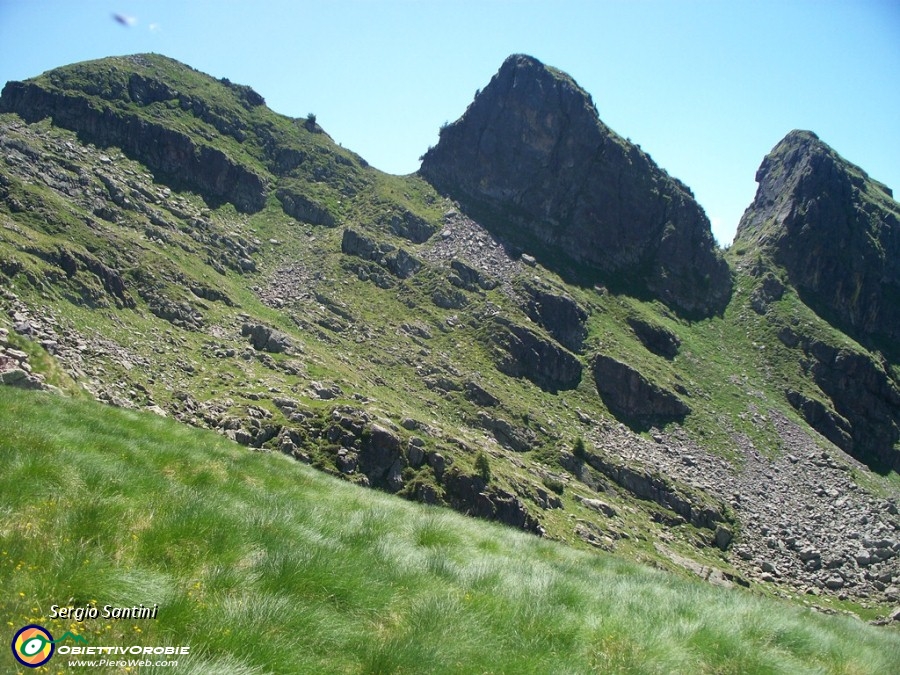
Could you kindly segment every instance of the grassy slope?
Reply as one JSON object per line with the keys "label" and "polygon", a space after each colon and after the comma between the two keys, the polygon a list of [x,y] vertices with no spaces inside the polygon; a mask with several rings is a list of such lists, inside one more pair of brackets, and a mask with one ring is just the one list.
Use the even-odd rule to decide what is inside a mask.
{"label": "grassy slope", "polygon": [[[177,673],[416,672],[524,673],[627,672],[789,672],[886,673],[900,661],[900,635],[847,618],[821,616],[784,603],[686,581],[605,555],[580,553],[564,546],[347,485],[276,454],[252,454],[218,436],[156,417],[53,396],[0,388],[0,608],[8,633],[31,620],[48,626],[55,636],[71,629],[94,644],[191,645]],[[51,604],[89,604],[160,604],[158,620],[65,622],[46,619]],[[57,655],[50,665],[65,672],[66,660]],[[0,658],[7,672],[14,667],[8,652]]]}

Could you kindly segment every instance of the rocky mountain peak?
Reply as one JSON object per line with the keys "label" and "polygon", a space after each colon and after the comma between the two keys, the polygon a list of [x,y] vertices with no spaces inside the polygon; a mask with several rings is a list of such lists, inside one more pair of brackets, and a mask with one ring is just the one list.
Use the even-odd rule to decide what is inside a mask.
{"label": "rocky mountain peak", "polygon": [[759,252],[783,269],[806,303],[825,318],[833,321],[859,339],[894,344],[900,336],[900,208],[890,189],[869,177],[863,170],[849,162],[811,132],[795,130],[789,133],[764,159],[756,175],[759,186],[755,199],[742,218],[736,237],[736,244]]}
{"label": "rocky mountain peak", "polygon": [[458,121],[442,129],[439,144],[424,155],[420,174],[440,190],[454,198],[501,235],[533,253],[546,265],[574,279],[587,280],[658,298],[684,314],[705,315],[721,310],[730,296],[731,282],[729,271],[716,248],[707,217],[687,187],[663,171],[642,149],[617,135],[601,121],[591,97],[571,77],[529,56],[515,55],[508,58]]}

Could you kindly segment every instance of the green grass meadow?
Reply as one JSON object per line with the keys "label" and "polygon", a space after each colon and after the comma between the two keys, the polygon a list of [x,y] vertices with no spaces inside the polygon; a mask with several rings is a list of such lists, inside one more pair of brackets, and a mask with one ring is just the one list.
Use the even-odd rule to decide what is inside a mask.
{"label": "green grass meadow", "polygon": [[[188,674],[397,673],[900,673],[900,633],[841,616],[825,616],[789,603],[757,597],[744,590],[725,590],[638,566],[610,555],[581,552],[553,542],[346,484],[278,454],[255,454],[219,436],[161,418],[53,395],[0,388],[0,613],[7,645],[19,627],[38,622],[58,637],[68,631],[86,637],[90,645],[190,646],[175,668],[68,668],[69,657],[58,654],[36,671],[18,667],[7,646],[0,658],[0,672],[125,672]],[[50,620],[51,605],[138,605],[160,605],[156,620]]]}

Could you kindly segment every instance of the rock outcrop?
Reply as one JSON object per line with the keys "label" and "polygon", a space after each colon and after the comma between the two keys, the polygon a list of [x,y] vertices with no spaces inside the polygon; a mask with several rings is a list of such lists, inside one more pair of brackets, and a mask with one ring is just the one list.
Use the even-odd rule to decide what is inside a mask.
{"label": "rock outcrop", "polygon": [[673,512],[679,517],[699,528],[713,530],[716,545],[723,550],[727,549],[732,537],[733,518],[722,504],[716,504],[678,488],[661,475],[655,475],[647,469],[631,466],[613,458],[594,453],[587,453],[585,460],[588,464],[639,498],[651,501]]}
{"label": "rock outcrop", "polygon": [[877,463],[882,468],[900,469],[900,388],[884,369],[866,354],[844,350],[832,350],[811,368],[817,385],[831,398],[837,413],[850,422],[849,433],[852,439],[852,445],[849,451],[860,460],[870,464]]}
{"label": "rock outcrop", "polygon": [[341,248],[342,253],[374,262],[385,269],[397,278],[407,278],[416,272],[421,267],[421,263],[403,249],[399,249],[391,244],[384,242],[380,243],[347,227],[343,234]]}
{"label": "rock outcrop", "polygon": [[481,427],[492,433],[495,439],[504,447],[516,452],[526,452],[534,448],[537,440],[535,433],[526,427],[517,426],[504,419],[493,416],[480,410],[474,421],[474,425]]}
{"label": "rock outcrop", "polygon": [[538,520],[530,514],[524,503],[515,495],[494,486],[489,486],[482,477],[465,474],[454,468],[445,476],[444,487],[447,500],[455,509],[483,519],[498,521],[537,534],[542,534],[543,530]]}
{"label": "rock outcrop", "polygon": [[77,92],[54,91],[32,82],[9,82],[3,89],[0,99],[0,113],[16,112],[29,123],[51,117],[55,125],[77,132],[86,141],[104,147],[115,146],[161,175],[174,185],[196,190],[213,202],[230,202],[239,210],[254,213],[265,205],[266,183],[262,176],[234,160],[217,148],[197,142],[192,136],[132,113],[122,111],[111,105],[100,105]]}
{"label": "rock outcrop", "polygon": [[524,377],[546,391],[554,392],[576,388],[581,380],[582,370],[581,362],[571,353],[536,333],[524,327],[497,317],[493,323],[493,342],[498,347],[496,363],[499,370],[512,377]]}
{"label": "rock outcrop", "polygon": [[387,223],[390,230],[395,234],[417,244],[425,242],[433,235],[436,230],[435,226],[422,218],[408,211],[405,211],[399,214],[395,213],[390,216]]}
{"label": "rock outcrop", "polygon": [[542,326],[561,344],[568,349],[577,353],[582,351],[584,341],[587,335],[586,322],[588,318],[588,312],[572,299],[564,295],[529,285],[524,290],[529,296],[525,309],[530,318]]}
{"label": "rock outcrop", "polygon": [[447,279],[455,286],[471,292],[477,292],[479,289],[483,291],[491,290],[497,286],[497,282],[493,279],[483,274],[477,269],[458,259],[453,259],[450,264],[452,271]]}
{"label": "rock outcrop", "polygon": [[878,470],[900,469],[900,452],[897,445],[900,440],[900,385],[890,376],[890,369],[877,362],[868,354],[834,346],[822,341],[796,335],[793,331],[783,330],[780,336],[784,343],[802,349],[808,371],[827,403],[791,390],[786,391],[786,398],[813,428],[842,450]]}
{"label": "rock outcrop", "polygon": [[[322,430],[323,436],[334,446],[334,466],[341,474],[357,477],[363,484],[396,493],[405,487],[404,472],[408,467],[430,471],[436,484],[443,488],[439,491],[432,485],[420,483],[417,490],[404,492],[407,497],[430,504],[445,503],[457,510],[479,518],[497,521],[538,534],[544,533],[540,523],[529,511],[521,499],[497,486],[491,484],[481,476],[464,473],[440,453],[426,450],[423,441],[414,437],[405,442],[394,430],[375,421],[363,410],[342,406],[332,410],[327,426]],[[309,429],[302,433],[314,433]]]}
{"label": "rock outcrop", "polygon": [[674,393],[649,380],[636,369],[609,356],[599,354],[593,359],[592,370],[597,390],[607,407],[616,417],[632,426],[643,428],[653,425],[683,420],[686,415],[690,413],[690,408]]}
{"label": "rock outcrop", "polygon": [[[60,246],[54,249],[48,250],[38,247],[27,247],[27,252],[61,269],[69,279],[80,273],[94,275],[107,293],[120,307],[135,308],[135,302],[129,293],[124,279],[119,271],[110,267],[90,253]],[[92,304],[89,298],[81,298],[88,304]]]}
{"label": "rock outcrop", "polygon": [[741,218],[734,246],[758,251],[786,270],[789,280],[805,302],[827,320],[834,322],[858,339],[896,345],[900,339],[900,207],[887,187],[873,180],[860,168],[848,162],[810,131],[792,131],[766,156],[755,177],[759,185],[755,199]]}
{"label": "rock outcrop", "polygon": [[680,347],[681,341],[673,332],[661,326],[635,317],[628,319],[628,323],[644,346],[651,352],[668,359],[674,359]]}
{"label": "rock outcrop", "polygon": [[335,225],[336,221],[327,208],[313,199],[285,188],[281,188],[275,192],[285,213],[302,222],[330,227]]}
{"label": "rock outcrop", "polygon": [[688,188],[662,171],[642,149],[615,134],[601,122],[591,98],[570,77],[525,55],[512,55],[458,121],[442,129],[439,144],[425,153],[420,174],[442,191],[455,198],[492,228],[525,247],[544,264],[566,274],[581,269],[590,278],[651,294],[686,314],[707,315],[721,310],[730,298],[731,282],[729,269],[717,250],[707,218]]}

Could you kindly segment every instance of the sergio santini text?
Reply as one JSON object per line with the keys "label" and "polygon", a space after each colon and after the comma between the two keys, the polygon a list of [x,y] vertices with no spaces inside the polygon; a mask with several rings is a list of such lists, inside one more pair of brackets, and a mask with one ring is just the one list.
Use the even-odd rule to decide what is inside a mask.
{"label": "sergio santini text", "polygon": [[49,618],[70,619],[79,622],[89,619],[101,618],[106,619],[157,619],[158,603],[150,607],[146,607],[142,604],[130,607],[119,607],[111,605],[105,605],[101,608],[91,604],[80,607],[51,605]]}

